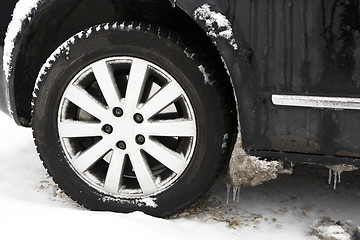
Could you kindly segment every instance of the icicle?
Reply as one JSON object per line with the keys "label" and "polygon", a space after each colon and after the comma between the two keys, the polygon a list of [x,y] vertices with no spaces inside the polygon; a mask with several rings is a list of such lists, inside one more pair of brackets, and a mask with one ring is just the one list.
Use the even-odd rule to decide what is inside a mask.
{"label": "icicle", "polygon": [[341,183],[341,173],[343,172],[338,172],[338,183]]}
{"label": "icicle", "polygon": [[237,202],[240,202],[240,196],[241,186],[239,186],[237,192]]}
{"label": "icicle", "polygon": [[230,197],[231,192],[231,188],[233,192],[232,193],[232,200],[235,201],[239,202],[240,200],[240,194],[241,186],[233,186],[229,184],[225,185],[227,186],[227,198],[226,202],[228,206]]}
{"label": "icicle", "polygon": [[329,173],[328,184],[330,185],[331,184],[332,176],[332,171],[333,170],[329,169]]}
{"label": "icicle", "polygon": [[226,202],[228,206],[229,203],[230,193],[232,185],[228,184],[226,185],[227,187],[227,201]]}
{"label": "icicle", "polygon": [[235,201],[237,192],[237,187],[234,186],[233,189],[233,201]]}
{"label": "icicle", "polygon": [[340,183],[341,183],[341,176],[342,172],[349,172],[353,171],[358,170],[358,168],[352,165],[348,165],[342,164],[343,165],[339,164],[341,165],[332,165],[326,166],[329,170],[329,178],[328,183],[331,184],[332,173],[334,173],[334,181],[333,186],[334,184],[334,190],[336,190],[337,184]]}
{"label": "icicle", "polygon": [[236,201],[236,199],[239,203],[240,195],[240,189],[241,187],[239,186],[235,186],[237,187],[233,187],[233,201]]}

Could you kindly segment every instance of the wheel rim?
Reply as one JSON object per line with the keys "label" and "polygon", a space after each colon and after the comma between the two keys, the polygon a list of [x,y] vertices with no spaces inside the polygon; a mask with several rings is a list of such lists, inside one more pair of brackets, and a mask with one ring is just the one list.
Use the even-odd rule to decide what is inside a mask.
{"label": "wheel rim", "polygon": [[188,97],[181,85],[167,72],[162,68],[148,61],[132,57],[113,57],[100,60],[89,65],[79,72],[71,81],[64,91],[59,107],[58,116],[58,132],[61,145],[70,165],[77,174],[90,185],[107,194],[129,198],[156,195],[172,186],[184,172],[191,161],[196,143],[197,130],[194,110]]}

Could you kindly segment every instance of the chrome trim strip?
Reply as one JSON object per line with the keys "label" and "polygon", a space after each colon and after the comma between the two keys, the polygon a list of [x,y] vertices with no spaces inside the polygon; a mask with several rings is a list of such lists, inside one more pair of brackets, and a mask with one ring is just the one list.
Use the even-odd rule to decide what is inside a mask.
{"label": "chrome trim strip", "polygon": [[278,95],[274,94],[272,97],[272,101],[274,105],[285,106],[307,107],[314,108],[319,108],[336,109],[341,110],[343,109],[360,110],[360,98],[356,98],[334,97],[328,97],[312,96],[290,95]]}

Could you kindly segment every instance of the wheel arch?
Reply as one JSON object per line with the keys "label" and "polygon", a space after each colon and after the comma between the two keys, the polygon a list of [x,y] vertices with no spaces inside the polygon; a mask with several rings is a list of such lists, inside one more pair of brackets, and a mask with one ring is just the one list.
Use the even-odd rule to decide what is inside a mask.
{"label": "wheel arch", "polygon": [[[39,70],[48,57],[59,45],[78,32],[82,30],[100,23],[130,20],[139,21],[160,25],[177,32],[183,34],[198,46],[206,49],[217,62],[223,62],[225,67],[223,71],[229,75],[224,91],[231,91],[224,94],[231,97],[229,110],[235,115],[236,101],[233,90],[235,84],[232,80],[234,56],[234,47],[226,39],[210,37],[203,20],[195,18],[194,10],[207,3],[203,1],[141,0],[132,1],[128,0],[93,0],[90,5],[84,0],[39,0],[22,22],[19,30],[13,40],[14,46],[11,50],[8,65],[11,66],[6,73],[10,96],[11,113],[18,124],[24,126],[31,126],[31,103],[32,93]],[[152,14],[143,14],[137,11],[140,5],[142,10]],[[238,118],[237,114],[233,118]]]}

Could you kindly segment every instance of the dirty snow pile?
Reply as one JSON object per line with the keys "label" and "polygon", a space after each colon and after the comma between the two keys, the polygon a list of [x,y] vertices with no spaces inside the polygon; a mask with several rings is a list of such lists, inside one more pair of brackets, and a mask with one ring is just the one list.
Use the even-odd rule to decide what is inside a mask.
{"label": "dirty snow pile", "polygon": [[353,235],[354,240],[360,240],[360,225],[359,225],[356,230],[354,236]]}
{"label": "dirty snow pile", "polygon": [[292,174],[292,168],[288,169],[284,168],[284,164],[279,161],[271,161],[261,160],[258,158],[247,154],[242,147],[242,140],[239,135],[235,144],[229,164],[228,170],[226,175],[223,181],[228,185],[235,186],[234,191],[238,191],[238,187],[255,187],[260,185],[266,182],[277,178],[280,173],[288,174]]}
{"label": "dirty snow pile", "polygon": [[349,225],[342,221],[336,222],[330,218],[328,217],[324,217],[320,219],[315,219],[312,226],[312,233],[320,239],[327,240],[350,240],[352,239],[350,229],[349,230]]}
{"label": "dirty snow pile", "polygon": [[234,151],[241,151],[233,156],[230,161],[228,173],[224,180],[228,185],[236,186],[253,187],[257,186],[263,183],[277,178],[279,172],[280,172],[284,169],[282,163],[278,161],[266,161],[260,160],[256,157],[252,156],[248,156],[243,149],[239,148]]}

